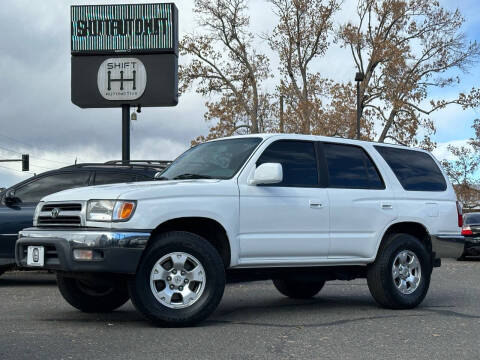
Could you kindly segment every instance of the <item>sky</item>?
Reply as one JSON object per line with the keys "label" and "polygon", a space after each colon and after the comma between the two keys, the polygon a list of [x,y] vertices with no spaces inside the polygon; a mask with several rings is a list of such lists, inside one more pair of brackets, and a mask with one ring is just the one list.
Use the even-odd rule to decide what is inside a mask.
{"label": "sky", "polygon": [[[0,7],[0,129],[0,158],[19,158],[21,153],[30,153],[30,173],[22,173],[20,163],[0,163],[0,187],[9,186],[34,174],[78,162],[100,162],[121,158],[121,109],[80,109],[70,102],[70,5],[127,3],[125,0],[66,1],[62,0],[34,1],[27,0],[2,0]],[[188,148],[192,139],[209,131],[203,117],[205,99],[192,90],[182,95],[176,107],[162,108],[143,108],[137,121],[132,122],[131,145],[131,159],[173,159]],[[435,113],[432,117],[438,127],[434,139],[439,144],[434,153],[439,158],[449,157],[445,147],[449,144],[463,144],[472,134],[471,125],[474,119],[480,117],[479,110],[463,110],[454,106]],[[316,61],[313,67],[325,76],[340,81],[352,80],[355,70],[351,58],[345,50],[334,43],[325,57]],[[480,2],[476,0],[441,0],[442,5],[449,9],[459,8],[466,18],[465,32],[469,40],[480,40]],[[249,0],[250,21],[253,32],[267,34],[275,24],[271,7],[266,0]],[[174,1],[179,9],[179,36],[196,31],[193,9],[193,0]],[[457,91],[467,91],[474,86],[480,86],[480,63],[466,75],[462,75],[459,87],[442,93],[432,93],[432,96],[454,96]],[[347,19],[353,19],[357,0],[344,0],[342,10],[334,19],[338,26]],[[278,61],[268,48],[265,40],[257,39],[257,45],[271,57],[271,69],[275,72],[278,67]],[[140,4],[157,1],[141,0]],[[188,60],[180,57],[179,62],[184,63]]]}

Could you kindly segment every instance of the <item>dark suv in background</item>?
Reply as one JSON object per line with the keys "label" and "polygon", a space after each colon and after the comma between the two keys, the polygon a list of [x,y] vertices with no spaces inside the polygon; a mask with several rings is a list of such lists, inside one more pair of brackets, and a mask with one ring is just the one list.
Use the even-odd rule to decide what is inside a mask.
{"label": "dark suv in background", "polygon": [[14,266],[15,262],[14,250],[18,232],[23,229],[32,226],[33,217],[36,205],[44,196],[64,190],[79,187],[126,182],[149,181],[154,180],[169,165],[170,161],[162,161],[138,160],[125,163],[118,161],[111,161],[103,164],[98,163],[78,164],[42,173],[30,178],[0,192],[0,274]]}

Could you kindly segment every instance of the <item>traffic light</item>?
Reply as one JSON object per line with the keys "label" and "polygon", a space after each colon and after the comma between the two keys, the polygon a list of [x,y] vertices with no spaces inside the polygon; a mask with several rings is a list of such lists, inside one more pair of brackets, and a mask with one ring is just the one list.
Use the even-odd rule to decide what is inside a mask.
{"label": "traffic light", "polygon": [[22,171],[29,171],[29,154],[23,154],[22,157]]}

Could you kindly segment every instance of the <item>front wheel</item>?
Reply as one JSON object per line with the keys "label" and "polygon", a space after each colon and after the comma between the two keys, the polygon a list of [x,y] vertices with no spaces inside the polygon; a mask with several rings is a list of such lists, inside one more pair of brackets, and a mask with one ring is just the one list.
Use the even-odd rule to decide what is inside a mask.
{"label": "front wheel", "polygon": [[61,294],[70,305],[84,312],[91,313],[100,313],[113,311],[123,305],[129,300],[129,296],[126,282],[122,280],[98,281],[87,279],[81,279],[66,277],[62,273],[57,273],[57,283]]}
{"label": "front wheel", "polygon": [[408,234],[400,233],[390,235],[382,245],[380,249],[375,262],[368,267],[367,274],[367,280],[368,286],[373,297],[378,304],[383,307],[393,309],[410,309],[419,305],[425,297],[428,291],[432,269],[431,257],[422,243],[417,238]]}
{"label": "front wheel", "polygon": [[134,278],[129,281],[129,289],[131,298],[134,305],[145,317],[157,325],[166,326],[188,326],[199,322],[209,316],[217,307],[223,295],[225,284],[225,270],[223,262],[217,250],[205,239],[193,233],[176,231],[172,231],[158,236],[152,246],[147,249]]}
{"label": "front wheel", "polygon": [[298,281],[287,279],[274,279],[273,283],[277,290],[282,294],[288,297],[295,299],[307,299],[312,297],[316,295],[323,287],[325,283],[325,280],[317,281]]}

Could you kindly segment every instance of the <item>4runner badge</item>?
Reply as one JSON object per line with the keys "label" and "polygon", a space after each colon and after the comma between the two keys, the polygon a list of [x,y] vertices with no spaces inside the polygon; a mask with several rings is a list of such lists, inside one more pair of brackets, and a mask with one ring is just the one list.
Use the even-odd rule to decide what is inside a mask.
{"label": "4runner badge", "polygon": [[98,89],[103,98],[110,100],[134,100],[140,98],[145,91],[147,78],[145,66],[139,59],[133,58],[109,58],[102,63],[99,68],[97,78]]}

